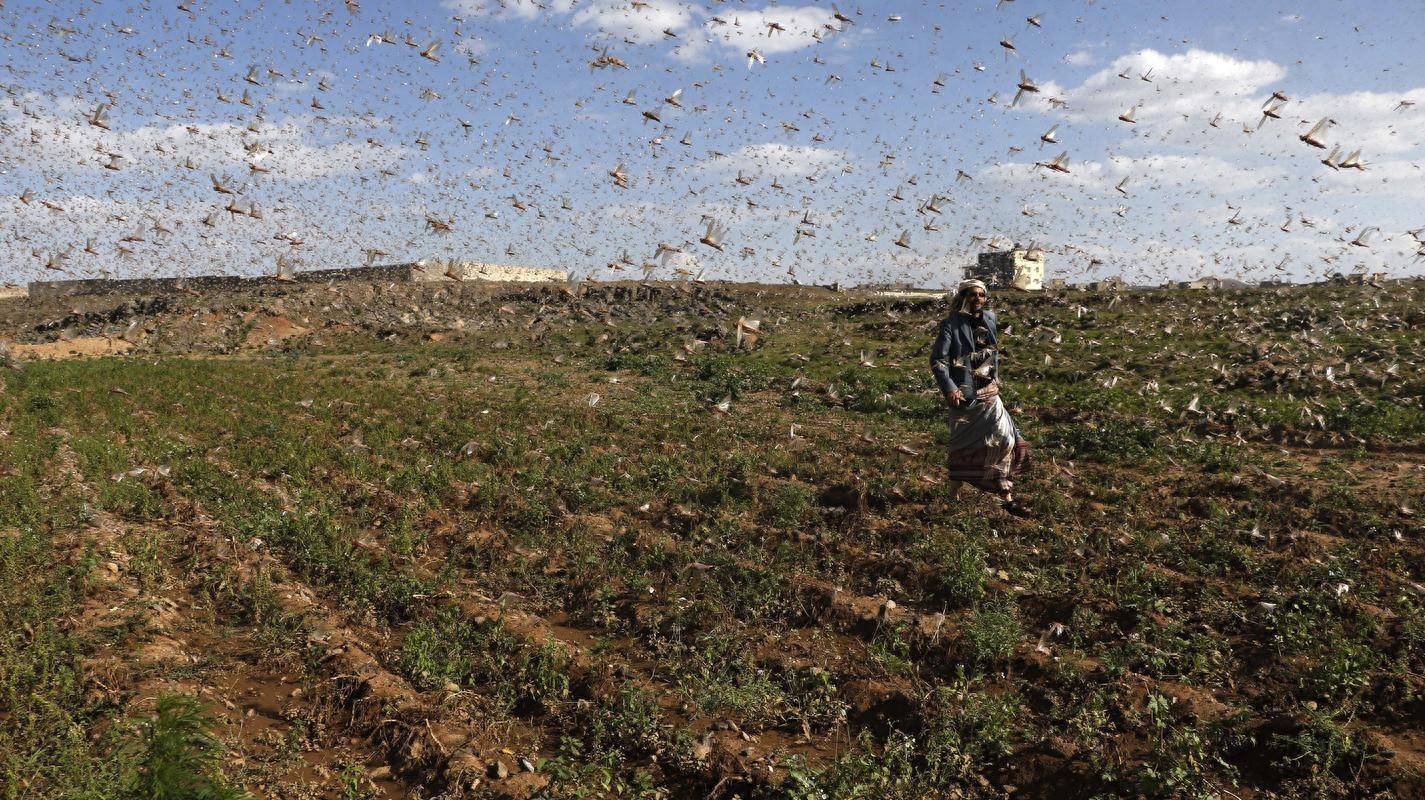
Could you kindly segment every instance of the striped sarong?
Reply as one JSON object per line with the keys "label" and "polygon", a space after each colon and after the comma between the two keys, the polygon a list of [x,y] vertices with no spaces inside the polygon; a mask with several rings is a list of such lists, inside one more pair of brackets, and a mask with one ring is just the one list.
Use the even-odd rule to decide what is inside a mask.
{"label": "striped sarong", "polygon": [[949,413],[950,429],[947,458],[948,476],[951,480],[961,481],[991,493],[1002,494],[1012,490],[1014,476],[1022,474],[1029,465],[1029,447],[999,397],[979,402],[968,408],[952,408]]}

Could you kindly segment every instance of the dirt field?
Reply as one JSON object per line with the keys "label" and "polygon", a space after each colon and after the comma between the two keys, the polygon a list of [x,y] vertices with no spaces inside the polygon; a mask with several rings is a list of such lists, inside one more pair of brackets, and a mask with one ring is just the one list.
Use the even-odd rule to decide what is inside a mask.
{"label": "dirt field", "polygon": [[[1031,518],[1010,517],[987,495],[947,496],[942,459],[946,423],[925,362],[943,303],[818,290],[618,285],[581,290],[385,286],[277,287],[250,294],[0,301],[0,565],[0,798],[127,796],[160,766],[179,764],[223,791],[264,797],[1165,798],[1425,797],[1425,369],[1425,284],[1318,286],[1216,294],[1176,292],[998,296],[1007,402],[1035,447],[1035,468],[1020,488]],[[738,317],[762,321],[754,346],[734,345]]]}

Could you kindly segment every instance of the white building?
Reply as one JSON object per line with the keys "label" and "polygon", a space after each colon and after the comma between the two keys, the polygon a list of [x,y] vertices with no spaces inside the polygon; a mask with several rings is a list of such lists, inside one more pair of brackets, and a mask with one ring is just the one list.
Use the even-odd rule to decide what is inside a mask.
{"label": "white building", "polygon": [[1021,290],[1034,291],[1042,290],[1045,272],[1045,254],[1042,249],[1035,247],[1025,249],[1016,247],[1008,250],[986,252],[979,254],[977,264],[970,269],[971,276],[981,280],[991,287],[1006,288],[1010,287]]}
{"label": "white building", "polygon": [[464,260],[451,260],[429,259],[416,262],[412,267],[411,280],[436,282],[449,281],[475,281],[531,283],[568,283],[569,272],[557,269],[488,263]]}

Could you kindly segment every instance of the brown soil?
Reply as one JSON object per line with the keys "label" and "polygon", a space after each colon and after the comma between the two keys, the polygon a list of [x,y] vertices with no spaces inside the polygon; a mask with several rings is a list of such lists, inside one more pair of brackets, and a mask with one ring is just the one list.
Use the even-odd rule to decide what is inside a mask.
{"label": "brown soil", "polygon": [[57,360],[84,357],[95,357],[122,354],[132,349],[135,345],[123,339],[98,336],[90,336],[37,344],[9,344],[10,353],[20,359]]}

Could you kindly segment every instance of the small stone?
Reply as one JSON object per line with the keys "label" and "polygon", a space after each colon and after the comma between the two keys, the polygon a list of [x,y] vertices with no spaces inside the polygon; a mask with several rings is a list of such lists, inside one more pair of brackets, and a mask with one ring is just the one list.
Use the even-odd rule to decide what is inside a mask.
{"label": "small stone", "polygon": [[524,772],[536,772],[536,766],[530,759],[521,757],[519,760],[519,765]]}
{"label": "small stone", "polygon": [[497,760],[490,763],[487,769],[487,773],[490,778],[497,780],[503,780],[509,777],[511,773],[509,767],[500,760]]}

